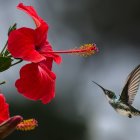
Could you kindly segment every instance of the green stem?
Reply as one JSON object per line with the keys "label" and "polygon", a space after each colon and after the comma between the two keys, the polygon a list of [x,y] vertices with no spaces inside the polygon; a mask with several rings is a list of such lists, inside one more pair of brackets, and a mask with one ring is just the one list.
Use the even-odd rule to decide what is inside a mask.
{"label": "green stem", "polygon": [[17,64],[22,62],[23,60],[21,58],[20,60],[12,64],[11,63],[11,67]]}
{"label": "green stem", "polygon": [[1,55],[5,50],[7,46],[8,42],[9,41],[7,41],[4,47],[1,52]]}

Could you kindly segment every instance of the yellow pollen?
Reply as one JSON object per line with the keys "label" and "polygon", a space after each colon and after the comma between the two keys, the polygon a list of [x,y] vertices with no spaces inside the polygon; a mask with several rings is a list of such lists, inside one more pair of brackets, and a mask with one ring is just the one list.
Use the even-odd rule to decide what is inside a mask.
{"label": "yellow pollen", "polygon": [[27,131],[35,129],[38,125],[38,122],[34,119],[27,119],[29,120],[24,120],[17,125],[16,129],[19,130],[23,131]]}
{"label": "yellow pollen", "polygon": [[[77,52],[74,53],[77,54],[78,54],[78,55],[86,57],[94,54],[99,50],[97,49],[95,44],[85,44],[83,45],[78,49],[77,48]],[[79,51],[78,52],[78,50],[79,50]]]}

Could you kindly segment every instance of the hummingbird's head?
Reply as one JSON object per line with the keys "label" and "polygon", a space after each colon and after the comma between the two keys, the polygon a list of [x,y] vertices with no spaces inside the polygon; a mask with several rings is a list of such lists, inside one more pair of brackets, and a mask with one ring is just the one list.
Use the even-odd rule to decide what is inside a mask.
{"label": "hummingbird's head", "polygon": [[117,98],[114,92],[111,91],[104,88],[100,85],[93,81],[91,81],[100,87],[103,91],[105,95],[109,101],[112,100],[117,99]]}

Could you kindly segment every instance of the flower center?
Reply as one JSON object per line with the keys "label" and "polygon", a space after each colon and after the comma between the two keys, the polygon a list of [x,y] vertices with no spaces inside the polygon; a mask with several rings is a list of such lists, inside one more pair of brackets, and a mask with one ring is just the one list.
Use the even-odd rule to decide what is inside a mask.
{"label": "flower center", "polygon": [[35,45],[35,50],[38,51],[42,50],[41,49],[41,47],[37,45],[36,47]]}

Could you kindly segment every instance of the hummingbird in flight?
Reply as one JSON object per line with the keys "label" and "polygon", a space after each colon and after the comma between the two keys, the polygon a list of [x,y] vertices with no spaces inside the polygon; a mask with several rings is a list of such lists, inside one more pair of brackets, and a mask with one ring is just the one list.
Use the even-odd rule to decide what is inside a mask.
{"label": "hummingbird in flight", "polygon": [[140,83],[140,65],[138,65],[128,76],[125,84],[121,93],[120,97],[118,99],[117,97],[113,91],[103,88],[102,86],[97,83],[93,81],[92,82],[99,86],[103,91],[109,103],[115,110],[115,111],[124,116],[126,116],[130,118],[132,118],[132,116],[140,116],[140,111],[134,108],[132,105],[133,102],[136,94],[137,94]]}

